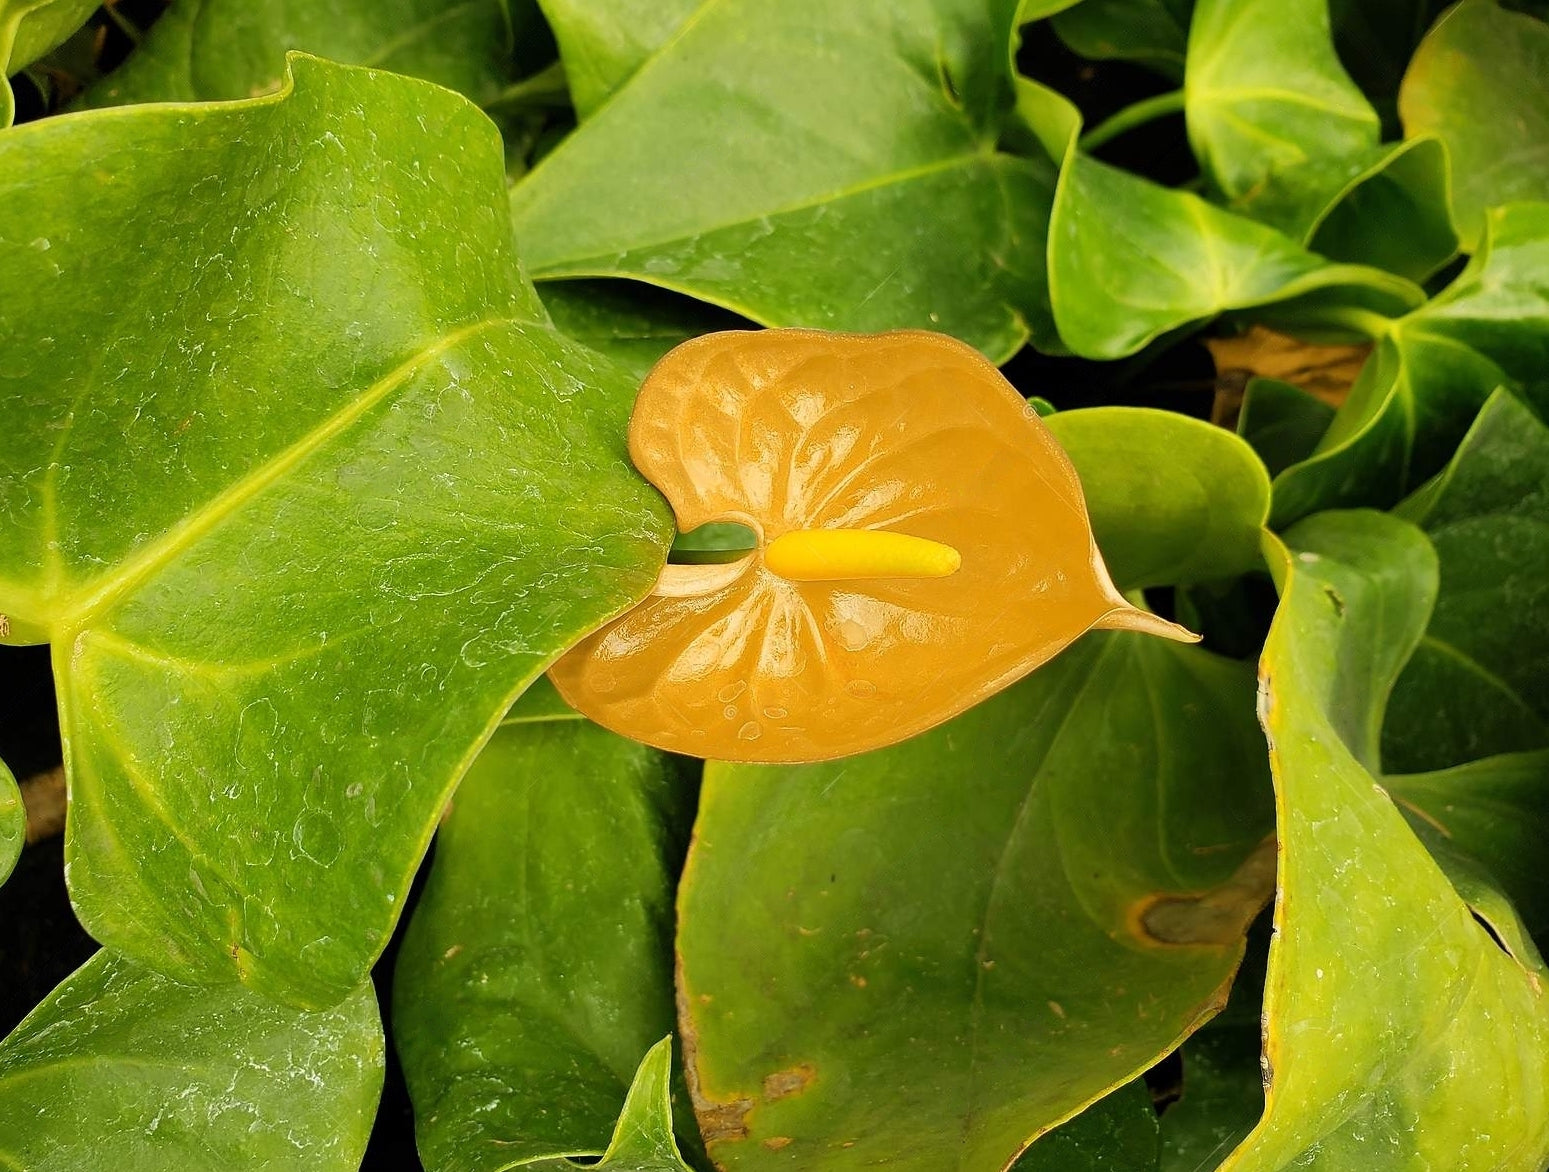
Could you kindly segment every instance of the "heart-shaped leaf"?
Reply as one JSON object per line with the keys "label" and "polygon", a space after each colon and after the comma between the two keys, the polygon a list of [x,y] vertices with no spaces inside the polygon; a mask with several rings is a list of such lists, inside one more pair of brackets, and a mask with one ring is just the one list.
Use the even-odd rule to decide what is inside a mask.
{"label": "heart-shaped leaf", "polygon": [[869,331],[910,325],[950,332],[1002,361],[1023,344],[1045,295],[1041,244],[1053,176],[1045,163],[995,151],[1010,87],[1006,61],[1010,14],[970,0],[802,0],[773,7],[750,0],[705,3],[512,192],[512,208],[524,258],[535,277],[616,276],[633,278],[719,304],[759,323]]}
{"label": "heart-shaped leaf", "polygon": [[1539,1172],[1549,1155],[1549,1118],[1539,1108],[1549,1094],[1549,1014],[1541,975],[1499,949],[1372,776],[1384,696],[1425,627],[1436,586],[1435,556],[1421,531],[1393,517],[1365,512],[1320,514],[1291,529],[1280,565],[1282,600],[1262,662],[1262,709],[1276,782],[1280,842],[1278,898],[1265,1001],[1267,1101],[1263,1119],[1222,1170],[1253,1172],[1316,1163],[1381,1172],[1425,1166]]}
{"label": "heart-shaped leaf", "polygon": [[1430,30],[1411,62],[1398,97],[1406,136],[1433,135],[1445,142],[1452,160],[1453,194],[1463,246],[1471,252],[1480,242],[1488,210],[1519,200],[1549,200],[1549,88],[1543,82],[1549,74],[1549,24],[1532,16],[1504,9],[1493,0],[1463,0]]}
{"label": "heart-shaped leaf", "polygon": [[1440,589],[1430,624],[1393,690],[1383,730],[1382,759],[1386,772],[1401,773],[1440,769],[1498,753],[1549,747],[1549,629],[1542,618],[1549,607],[1549,429],[1515,397],[1501,390],[1488,400],[1445,472],[1396,510],[1425,530],[1436,549],[1440,566]]}
{"label": "heart-shaped leaf", "polygon": [[829,765],[771,768],[710,763],[680,898],[680,1018],[701,1127],[714,1160],[725,1167],[999,1171],[1033,1138],[1145,1069],[1218,1008],[1242,950],[1242,930],[1267,896],[1270,852],[1254,851],[1269,828],[1261,738],[1252,721],[1248,666],[1174,643],[1112,632],[1089,636],[1049,666],[947,724],[903,745]]}
{"label": "heart-shaped leaf", "polygon": [[14,776],[4,762],[0,762],[0,884],[8,878],[15,866],[26,838],[26,812]]}
{"label": "heart-shaped leaf", "polygon": [[[14,640],[53,643],[71,789],[70,884],[76,910],[93,934],[183,978],[243,981],[309,1005],[348,995],[384,945],[445,799],[508,705],[557,653],[650,588],[672,530],[665,508],[627,465],[621,434],[633,383],[621,371],[552,331],[512,252],[499,142],[492,126],[459,96],[425,83],[296,57],[294,90],[272,98],[203,107],[156,106],[46,120],[0,136],[0,223],[16,246],[0,250],[0,286],[29,293],[0,303],[7,395],[20,409],[0,435],[0,476],[11,522],[0,533],[0,602]],[[111,277],[114,256],[133,269],[133,287]]]}
{"label": "heart-shaped leaf", "polygon": [[1549,410],[1549,295],[1541,276],[1549,262],[1549,203],[1515,205],[1490,213],[1485,238],[1467,266],[1441,295],[1385,328],[1383,338],[1313,456],[1283,471],[1275,480],[1272,520],[1280,528],[1317,509],[1344,504],[1391,505],[1443,468],[1491,392],[1503,385],[1515,390],[1530,406]]}
{"label": "heart-shaped leaf", "polygon": [[1235,200],[1267,181],[1273,173],[1314,160],[1353,157],[1378,145],[1379,119],[1340,64],[1332,45],[1327,0],[1198,0],[1190,28],[1185,76],[1186,115],[1190,141],[1205,173],[1225,196]]}
{"label": "heart-shaped leaf", "polygon": [[1169,189],[1086,156],[1076,146],[1081,120],[1074,106],[1053,91],[1021,77],[1018,81],[1017,109],[1023,121],[1062,167],[1049,221],[1047,251],[1051,312],[1062,343],[1078,356],[1109,359],[1132,354],[1166,332],[1205,320],[1225,310],[1277,305],[1273,315],[1261,310],[1260,316],[1309,325],[1337,326],[1352,319],[1347,310],[1400,313],[1423,302],[1423,291],[1405,279],[1366,266],[1329,263],[1273,229],[1210,204],[1192,193]]}
{"label": "heart-shaped leaf", "polygon": [[493,1172],[567,1155],[600,1154],[642,1052],[673,1025],[671,949],[673,887],[692,812],[692,785],[662,754],[614,736],[569,713],[546,719],[523,701],[520,713],[497,733],[463,781],[440,832],[430,878],[403,943],[394,984],[394,1037],[413,1099],[420,1156],[432,1172]]}
{"label": "heart-shaped leaf", "polygon": [[384,1039],[371,985],[359,987],[335,1008],[315,1014],[293,1009],[236,986],[190,988],[104,949],[68,978],[0,1044],[0,1162],[15,1172],[115,1168],[146,1172],[352,1172],[360,1166],[383,1081]]}
{"label": "heart-shaped leaf", "polygon": [[175,0],[124,64],[85,94],[86,105],[98,106],[167,101],[185,102],[245,98],[279,89],[286,75],[285,54],[296,49],[344,63],[366,65],[433,81],[486,104],[515,80],[520,63],[535,66],[522,52],[542,26],[531,0],[332,0],[326,4],[295,4],[279,0]]}
{"label": "heart-shaped leaf", "polygon": [[[1093,539],[1076,473],[1036,413],[982,355],[952,337],[915,331],[852,336],[799,329],[715,334],[683,344],[657,366],[641,388],[629,430],[634,463],[668,498],[684,533],[712,523],[739,522],[757,534],[757,547],[730,564],[668,565],[648,600],[584,640],[552,668],[551,677],[569,703],[609,729],[665,749],[718,760],[821,761],[885,745],[932,727],[1044,663],[1089,628],[1124,629],[1189,640],[1195,637],[1125,599],[1111,581]],[[1197,524],[1200,501],[1189,500],[1182,523]]]}

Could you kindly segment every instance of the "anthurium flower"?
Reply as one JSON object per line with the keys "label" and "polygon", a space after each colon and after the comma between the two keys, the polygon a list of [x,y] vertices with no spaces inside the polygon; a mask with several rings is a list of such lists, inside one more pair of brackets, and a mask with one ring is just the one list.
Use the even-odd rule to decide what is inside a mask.
{"label": "anthurium flower", "polygon": [[628,439],[634,463],[666,496],[684,533],[713,521],[745,524],[757,537],[758,549],[727,565],[667,565],[649,598],[575,647],[550,670],[555,685],[572,706],[613,731],[659,747],[710,759],[773,762],[826,760],[893,743],[938,724],[1017,680],[1092,628],[1127,629],[1191,641],[1187,631],[1127,602],[1113,584],[1096,548],[1076,471],[1033,409],[980,353],[948,336],[913,329],[869,336],[785,329],[708,334],[677,347],[650,372],[636,402]]}

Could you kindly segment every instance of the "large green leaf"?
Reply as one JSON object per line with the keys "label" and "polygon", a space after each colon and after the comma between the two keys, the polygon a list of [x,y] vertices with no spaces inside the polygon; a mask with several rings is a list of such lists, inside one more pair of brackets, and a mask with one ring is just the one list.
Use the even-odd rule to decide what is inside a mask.
{"label": "large green leaf", "polygon": [[1549,875],[1541,861],[1541,848],[1549,833],[1549,750],[1495,756],[1435,772],[1384,777],[1383,784],[1403,806],[1419,814],[1421,825],[1434,828],[1450,846],[1483,866],[1517,907],[1527,931],[1542,942],[1549,943]]}
{"label": "large green leaf", "polygon": [[286,0],[176,0],[125,63],[87,93],[85,103],[98,106],[160,101],[193,101],[243,98],[277,90],[284,79],[286,51],[300,50],[346,63],[370,66],[429,80],[461,92],[477,102],[491,102],[519,73],[518,42],[530,42],[541,21],[529,0],[333,0],[326,4],[291,3]]}
{"label": "large green leaf", "polygon": [[1262,709],[1276,781],[1280,851],[1279,892],[1265,1001],[1267,1101],[1264,1118],[1222,1168],[1236,1172],[1306,1167],[1376,1171],[1429,1167],[1496,1172],[1540,1172],[1549,1154],[1549,1022],[1542,977],[1499,948],[1374,779],[1376,736],[1387,691],[1424,629],[1436,587],[1435,555],[1419,529],[1381,513],[1323,513],[1290,530],[1280,567],[1282,600],[1262,663]]}
{"label": "large green leaf", "polygon": [[316,1013],[294,1010],[236,986],[202,988],[179,985],[121,955],[102,950],[66,980],[0,1044],[0,1165],[15,1172],[69,1172],[110,1168],[123,1172],[286,1172],[354,1172],[364,1153],[383,1080],[384,1040],[372,989],[364,984],[334,1009]]}
{"label": "large green leaf", "polygon": [[1549,747],[1549,429],[1521,402],[1502,390],[1490,398],[1443,475],[1400,506],[1397,512],[1424,528],[1436,548],[1440,566],[1440,590],[1429,626],[1395,686],[1383,730],[1382,763],[1388,773],[1432,771],[1498,753]]}
{"label": "large green leaf", "polygon": [[1260,308],[1259,317],[1307,325],[1338,327],[1353,320],[1403,312],[1421,303],[1423,292],[1408,280],[1365,266],[1329,263],[1274,229],[1217,207],[1191,193],[1167,188],[1084,155],[1076,146],[1081,121],[1073,106],[1055,92],[1024,78],[1018,82],[1017,112],[1052,157],[1063,160],[1049,223],[1047,249],[1049,298],[1060,341],[1078,356],[1109,359],[1131,354],[1168,331],[1206,320],[1226,310],[1275,305],[1274,312]]}
{"label": "large green leaf", "polygon": [[566,647],[649,589],[673,529],[665,506],[626,463],[623,434],[633,380],[551,329],[512,252],[499,144],[492,126],[459,96],[422,82],[296,57],[294,91],[250,102],[105,111],[43,121],[0,136],[0,291],[9,423],[0,433],[0,487],[9,515],[0,535],[0,601],[13,641],[52,642],[71,788],[70,881],[75,908],[94,935],[186,979],[244,980],[288,999],[327,1004],[354,989],[385,942],[446,797],[512,700]]}
{"label": "large green leaf", "polygon": [[1313,160],[1351,157],[1376,146],[1380,130],[1378,118],[1340,64],[1332,45],[1327,0],[1198,0],[1190,29],[1185,77],[1186,116],[1190,141],[1205,173],[1226,197],[1237,199],[1267,181],[1274,172]]}
{"label": "large green leaf", "polygon": [[1549,292],[1542,275],[1549,270],[1549,203],[1513,205],[1490,213],[1485,238],[1465,269],[1440,296],[1385,328],[1385,335],[1313,456],[1283,471],[1275,480],[1272,516],[1277,527],[1318,509],[1348,504],[1392,505],[1444,466],[1491,392],[1505,384],[1539,410],[1549,409]]}
{"label": "large green leaf", "polygon": [[1242,949],[1242,929],[1268,893],[1259,843],[1268,829],[1262,741],[1252,722],[1249,670],[1194,648],[1122,633],[1087,637],[1037,673],[937,730],[891,749],[819,766],[763,767],[710,764],[680,898],[680,1016],[702,1130],[713,1157],[724,1166],[1000,1170],[1033,1138],[1142,1071],[1218,1008]]}
{"label": "large green leaf", "polygon": [[692,811],[692,786],[663,754],[610,734],[574,715],[543,719],[524,712],[495,735],[461,785],[438,837],[434,867],[400,954],[395,982],[394,1035],[414,1103],[419,1152],[431,1172],[492,1172],[561,1156],[601,1153],[642,1053],[673,1026],[671,950],[673,887]]}
{"label": "large green leaf", "polygon": [[1269,510],[1269,479],[1263,464],[1244,440],[1221,428],[1177,413],[1134,407],[1105,407],[1056,413],[1046,421],[1079,472],[1098,544],[1115,582],[1122,590],[1165,584],[1176,585],[1233,577],[1263,567],[1258,535]]}
{"label": "large green leaf", "polygon": [[1061,39],[1076,52],[1088,58],[1136,60],[1151,66],[1167,76],[1182,79],[1193,0],[1084,0],[1053,18],[1053,27]]}
{"label": "large green leaf", "polygon": [[26,812],[14,776],[4,762],[0,760],[0,884],[9,877],[17,862],[26,837]]}
{"label": "large green leaf", "polygon": [[716,0],[538,0],[559,44],[573,101],[579,118],[586,118],[627,81],[700,10]]}
{"label": "large green leaf", "polygon": [[719,308],[630,281],[546,281],[540,294],[559,331],[606,356],[640,380],[667,351],[689,338],[720,330],[749,328],[749,322]]}
{"label": "large green leaf", "polygon": [[1435,135],[1445,142],[1453,162],[1454,197],[1460,234],[1469,251],[1479,243],[1487,210],[1518,200],[1549,200],[1549,85],[1549,25],[1535,17],[1501,8],[1494,0],[1464,0],[1439,21],[1426,37],[1409,66],[1398,100],[1406,135]]}
{"label": "large green leaf", "polygon": [[998,360],[1020,348],[1045,297],[1042,248],[1052,175],[1044,161],[1017,158],[995,150],[1010,89],[1005,53],[1011,20],[1009,0],[990,5],[967,0],[806,0],[774,6],[747,0],[711,0],[645,61],[621,88],[512,191],[512,208],[525,259],[536,277],[627,276],[716,303],[764,324],[870,330],[912,325],[956,334]]}

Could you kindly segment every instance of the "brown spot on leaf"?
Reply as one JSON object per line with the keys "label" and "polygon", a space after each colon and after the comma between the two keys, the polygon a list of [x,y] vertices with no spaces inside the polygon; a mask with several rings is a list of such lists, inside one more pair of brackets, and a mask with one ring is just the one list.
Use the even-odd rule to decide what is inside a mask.
{"label": "brown spot on leaf", "polygon": [[812,1066],[804,1063],[791,1068],[773,1073],[765,1078],[762,1085],[762,1096],[765,1101],[772,1102],[799,1094],[805,1091],[815,1078],[816,1072]]}
{"label": "brown spot on leaf", "polygon": [[1233,944],[1240,940],[1250,923],[1273,895],[1276,881],[1276,842],[1272,837],[1256,848],[1225,883],[1207,892],[1187,895],[1159,894],[1142,899],[1134,909],[1134,929],[1141,938],[1156,944],[1190,946],[1221,946]]}
{"label": "brown spot on leaf", "polygon": [[762,1141],[763,1146],[772,1151],[778,1151],[786,1147],[793,1142],[791,1137],[781,1136],[771,1137]]}

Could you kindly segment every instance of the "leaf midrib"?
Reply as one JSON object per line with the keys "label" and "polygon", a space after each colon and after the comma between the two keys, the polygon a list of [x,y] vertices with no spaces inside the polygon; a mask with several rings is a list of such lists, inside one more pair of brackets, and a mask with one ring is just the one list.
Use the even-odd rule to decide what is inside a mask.
{"label": "leaf midrib", "polygon": [[79,631],[104,609],[156,573],[329,442],[347,431],[354,423],[441,356],[484,331],[515,320],[506,318],[486,318],[443,334],[420,349],[263,464],[254,467],[116,567],[73,591],[73,601],[52,625],[59,631]]}

